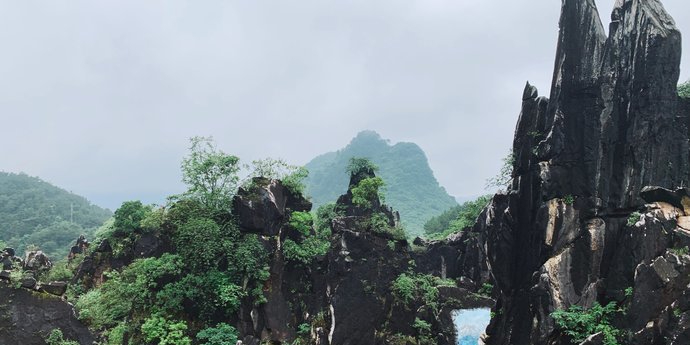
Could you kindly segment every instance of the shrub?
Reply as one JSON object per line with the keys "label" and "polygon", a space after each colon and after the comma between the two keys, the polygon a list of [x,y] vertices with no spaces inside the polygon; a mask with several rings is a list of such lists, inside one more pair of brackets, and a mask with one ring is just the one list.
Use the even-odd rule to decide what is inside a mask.
{"label": "shrub", "polygon": [[352,202],[359,207],[367,208],[372,206],[373,203],[377,198],[383,202],[384,196],[380,189],[380,188],[384,186],[384,181],[379,177],[370,177],[361,180],[358,184],[351,189],[352,197]]}
{"label": "shrub", "polygon": [[47,345],[79,345],[79,343],[75,341],[69,340],[64,339],[64,335],[60,329],[53,329],[45,339]]}
{"label": "shrub", "polygon": [[512,181],[513,166],[515,162],[515,156],[511,150],[507,156],[502,159],[503,164],[498,174],[492,178],[487,179],[486,184],[486,189],[494,188],[503,189],[507,189]]}
{"label": "shrub", "polygon": [[566,310],[555,310],[551,315],[559,328],[572,339],[575,344],[582,343],[588,336],[602,331],[605,345],[618,345],[617,337],[622,333],[610,324],[611,320],[615,313],[619,312],[615,302],[611,302],[603,307],[599,303],[595,303],[591,308],[587,309],[574,305]]}
{"label": "shrub", "polygon": [[107,345],[121,345],[125,343],[125,335],[129,329],[125,323],[120,323],[115,327],[107,332]]}
{"label": "shrub", "polygon": [[335,203],[330,203],[320,206],[316,211],[316,217],[314,218],[314,222],[315,230],[320,233],[330,232],[331,230],[332,221],[337,218],[343,216],[343,213]]}
{"label": "shrub", "polygon": [[225,323],[220,323],[214,327],[210,327],[203,330],[199,332],[195,337],[200,341],[200,345],[236,345],[238,338],[238,332],[234,327],[229,325]]}
{"label": "shrub", "polygon": [[158,285],[158,279],[167,276],[176,276],[180,274],[183,265],[180,256],[165,254],[158,258],[148,258],[135,261],[120,272],[114,271],[107,273],[108,280],[99,288],[89,291],[80,297],[76,304],[81,319],[86,320],[95,328],[109,327],[116,326],[119,322],[135,310],[144,310],[152,304],[151,300]]}
{"label": "shrub", "polygon": [[184,334],[188,327],[184,321],[171,321],[159,315],[153,315],[147,319],[141,327],[142,334],[144,335],[147,342],[151,342],[156,341],[156,344],[161,345],[191,345],[191,339]]}
{"label": "shrub", "polygon": [[678,94],[681,98],[690,99],[690,80],[687,81],[679,85],[678,86]]}
{"label": "shrub", "polygon": [[409,307],[412,302],[417,301],[422,303],[430,307],[434,310],[438,310],[438,297],[439,295],[438,286],[453,286],[454,282],[440,279],[431,275],[425,275],[409,272],[400,274],[392,284],[392,291],[395,298],[402,303]]}
{"label": "shrub", "polygon": [[479,294],[486,296],[491,296],[493,291],[493,285],[488,283],[484,283],[480,289],[478,291]]}
{"label": "shrub", "polygon": [[346,171],[352,175],[357,175],[361,173],[371,172],[375,172],[379,170],[378,166],[374,164],[371,160],[367,158],[357,157],[352,157],[349,161]]}
{"label": "shrub", "polygon": [[633,226],[640,220],[641,216],[642,216],[640,212],[634,212],[630,214],[630,215],[627,219],[627,226],[631,227]]}
{"label": "shrub", "polygon": [[141,221],[151,212],[152,208],[151,206],[144,206],[141,201],[128,201],[123,203],[115,212],[113,218],[114,219],[113,226],[115,230],[115,236],[123,236],[133,232],[141,230]]}
{"label": "shrub", "polygon": [[290,216],[289,225],[294,229],[298,231],[305,236],[309,236],[312,228],[313,220],[311,213],[307,212],[291,212]]}

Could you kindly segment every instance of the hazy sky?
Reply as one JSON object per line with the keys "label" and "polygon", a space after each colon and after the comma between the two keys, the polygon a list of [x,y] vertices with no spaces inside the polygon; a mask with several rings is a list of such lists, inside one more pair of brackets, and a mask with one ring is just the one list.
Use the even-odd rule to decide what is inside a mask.
{"label": "hazy sky", "polygon": [[[167,195],[182,191],[178,164],[187,151],[189,136],[213,136],[221,149],[247,160],[277,156],[302,165],[318,154],[344,147],[359,130],[372,129],[393,142],[410,141],[422,146],[439,181],[454,196],[482,195],[485,179],[495,174],[510,146],[525,83],[528,79],[547,96],[554,62],[560,0],[466,0],[232,1],[120,1],[20,1],[0,0],[0,18],[0,170],[29,173],[91,199],[94,203],[114,209],[124,200],[136,199],[159,203]],[[665,0],[681,31],[690,34],[690,3],[686,0]],[[614,0],[598,2],[606,25]],[[690,79],[690,57],[684,56],[681,79]]]}

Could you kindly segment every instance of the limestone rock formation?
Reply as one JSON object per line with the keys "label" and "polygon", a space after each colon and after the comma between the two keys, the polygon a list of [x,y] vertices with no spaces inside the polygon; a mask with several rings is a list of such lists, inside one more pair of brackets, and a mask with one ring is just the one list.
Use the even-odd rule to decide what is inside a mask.
{"label": "limestone rock formation", "polygon": [[[669,321],[668,309],[681,306],[686,284],[686,257],[673,254],[668,250],[685,241],[683,198],[679,193],[644,187],[659,186],[670,189],[689,184],[688,108],[679,98],[676,91],[680,59],[680,34],[659,0],[618,0],[613,11],[608,38],[601,22],[594,0],[563,0],[555,68],[550,98],[539,97],[536,88],[527,84],[513,144],[513,181],[507,193],[495,196],[477,227],[481,229],[475,246],[484,249],[491,275],[500,293],[488,332],[487,344],[568,344],[569,340],[556,327],[550,313],[576,304],[588,309],[595,303],[615,302],[630,309],[629,316],[616,319],[614,324],[625,331],[625,344],[661,344],[671,333],[678,339],[686,339],[685,323]],[[628,219],[636,211],[647,212],[635,226],[628,225]],[[635,291],[632,302],[623,292],[627,287]],[[652,197],[657,204],[645,206]]]}
{"label": "limestone rock formation", "polygon": [[2,313],[0,317],[0,345],[45,345],[44,339],[53,329],[60,329],[67,339],[77,340],[79,344],[92,344],[94,339],[88,329],[76,319],[72,306],[62,300],[58,297],[47,294],[42,294],[23,289],[14,289],[0,282],[0,309]]}

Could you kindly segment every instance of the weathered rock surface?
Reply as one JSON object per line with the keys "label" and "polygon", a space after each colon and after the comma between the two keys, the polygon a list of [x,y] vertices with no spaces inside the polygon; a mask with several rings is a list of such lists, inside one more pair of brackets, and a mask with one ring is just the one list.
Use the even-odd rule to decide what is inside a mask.
{"label": "weathered rock surface", "polygon": [[[575,305],[590,307],[596,302],[605,303],[614,301],[628,309],[628,316],[615,319],[615,326],[628,331],[624,344],[666,344],[665,339],[685,339],[686,323],[669,315],[673,305],[680,305],[687,288],[687,257],[668,250],[688,245],[688,231],[684,229],[690,199],[684,189],[675,189],[689,182],[688,109],[676,94],[680,57],[680,34],[659,0],[617,0],[607,37],[593,0],[563,0],[554,76],[550,98],[539,97],[535,88],[528,84],[525,89],[513,147],[513,181],[507,193],[496,195],[474,229],[478,232],[473,246],[483,250],[488,263],[475,265],[475,271],[490,271],[497,288],[498,299],[486,339],[486,344],[568,344],[549,316],[553,311]],[[635,291],[632,300],[623,293],[628,287]],[[642,216],[634,217],[633,211],[643,211]],[[584,343],[598,343],[595,336]],[[686,312],[678,307],[676,314]]]}
{"label": "weathered rock surface", "polygon": [[72,306],[55,296],[23,289],[14,289],[5,284],[0,281],[0,329],[0,345],[45,345],[44,338],[54,329],[61,329],[66,339],[74,340],[81,344],[92,344],[94,339],[88,329],[76,319]]}

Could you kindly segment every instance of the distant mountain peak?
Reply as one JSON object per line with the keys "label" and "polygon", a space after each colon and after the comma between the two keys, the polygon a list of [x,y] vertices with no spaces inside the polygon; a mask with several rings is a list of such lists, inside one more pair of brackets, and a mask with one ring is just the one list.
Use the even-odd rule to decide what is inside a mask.
{"label": "distant mountain peak", "polygon": [[307,192],[312,198],[315,207],[334,201],[347,190],[348,176],[345,172],[350,157],[367,157],[380,167],[380,175],[386,183],[386,203],[400,212],[403,224],[410,235],[418,235],[422,233],[423,224],[430,218],[457,204],[454,199],[440,186],[428,164],[427,158],[423,151],[417,144],[409,142],[392,143],[373,130],[365,130],[358,133],[347,146],[337,151],[323,154],[315,158],[305,166],[311,172],[306,181]]}

